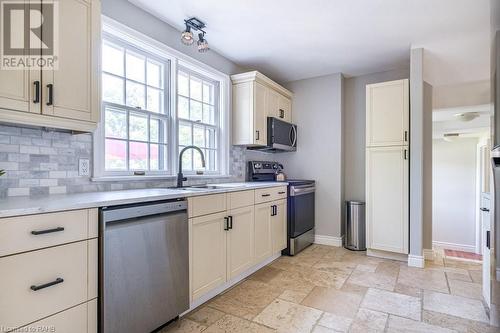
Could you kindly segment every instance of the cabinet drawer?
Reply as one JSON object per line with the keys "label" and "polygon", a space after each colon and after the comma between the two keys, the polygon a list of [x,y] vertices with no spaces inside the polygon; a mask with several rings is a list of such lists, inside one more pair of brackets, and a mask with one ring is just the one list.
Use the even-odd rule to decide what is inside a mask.
{"label": "cabinet drawer", "polygon": [[189,217],[193,217],[197,216],[206,215],[219,212],[226,210],[226,195],[224,192],[223,194],[205,195],[196,197],[188,198],[188,211]]}
{"label": "cabinet drawer", "polygon": [[97,227],[97,209],[90,209],[88,210],[78,210],[43,214],[31,215],[0,219],[0,257],[12,254],[53,246],[76,241],[87,239],[90,228],[91,237],[96,237]]}
{"label": "cabinet drawer", "polygon": [[[0,323],[5,326],[12,327],[19,327],[35,321],[84,302],[87,300],[87,242],[85,241],[2,258],[0,260],[0,286],[2,286],[2,297],[0,297]],[[63,280],[62,282],[43,288],[44,284],[55,282],[58,278]]]}
{"label": "cabinet drawer", "polygon": [[255,204],[277,200],[282,199],[287,197],[287,187],[285,186],[282,186],[278,187],[274,187],[259,189],[255,190]]}
{"label": "cabinet drawer", "polygon": [[233,209],[247,206],[254,205],[254,190],[246,190],[248,191],[243,191],[228,193],[227,196],[227,209]]}
{"label": "cabinet drawer", "polygon": [[97,314],[96,300],[93,300],[87,303],[84,303],[44,319],[23,327],[18,330],[20,332],[42,332],[65,333],[69,332],[76,333],[93,333],[97,332],[96,318]]}

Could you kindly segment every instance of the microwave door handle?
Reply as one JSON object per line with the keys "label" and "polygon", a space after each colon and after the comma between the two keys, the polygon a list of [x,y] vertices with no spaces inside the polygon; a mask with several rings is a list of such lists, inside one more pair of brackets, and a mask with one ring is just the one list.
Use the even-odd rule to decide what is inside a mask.
{"label": "microwave door handle", "polygon": [[290,134],[290,138],[291,146],[294,147],[295,147],[297,139],[297,131],[294,125],[291,126]]}

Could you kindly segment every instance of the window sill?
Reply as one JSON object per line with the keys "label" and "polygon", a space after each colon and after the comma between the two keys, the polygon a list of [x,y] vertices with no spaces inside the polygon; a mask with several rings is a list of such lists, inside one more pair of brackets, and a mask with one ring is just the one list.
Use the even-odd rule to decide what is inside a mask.
{"label": "window sill", "polygon": [[[93,182],[109,182],[132,181],[150,181],[159,180],[170,181],[174,180],[178,177],[174,175],[148,175],[150,176],[144,175],[146,176],[110,176],[92,177],[91,180]],[[189,175],[183,174],[188,180],[193,179],[216,179],[231,178],[231,175],[209,174],[198,175],[192,174],[194,175]]]}

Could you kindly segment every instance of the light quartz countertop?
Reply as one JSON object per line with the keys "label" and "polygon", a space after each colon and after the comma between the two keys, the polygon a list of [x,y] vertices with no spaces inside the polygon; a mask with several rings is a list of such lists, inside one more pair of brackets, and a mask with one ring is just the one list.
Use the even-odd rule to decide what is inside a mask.
{"label": "light quartz countertop", "polygon": [[129,204],[190,197],[247,190],[270,187],[285,186],[289,184],[286,182],[245,182],[241,183],[229,183],[207,184],[210,186],[215,186],[218,188],[212,189],[196,188],[192,189],[188,188],[181,189],[169,188],[159,188],[113,191],[95,192],[72,194],[58,194],[35,198],[27,197],[9,197],[5,199],[0,199],[0,218],[43,213],[110,206]]}

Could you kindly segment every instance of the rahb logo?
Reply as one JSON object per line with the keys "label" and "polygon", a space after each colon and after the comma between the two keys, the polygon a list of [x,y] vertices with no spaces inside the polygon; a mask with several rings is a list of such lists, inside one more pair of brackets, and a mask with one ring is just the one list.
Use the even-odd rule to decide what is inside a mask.
{"label": "rahb logo", "polygon": [[1,6],[1,29],[0,33],[1,41],[1,59],[0,68],[4,70],[18,70],[33,69],[52,70],[57,69],[58,51],[58,2],[53,0],[36,1],[16,0],[0,0]]}

